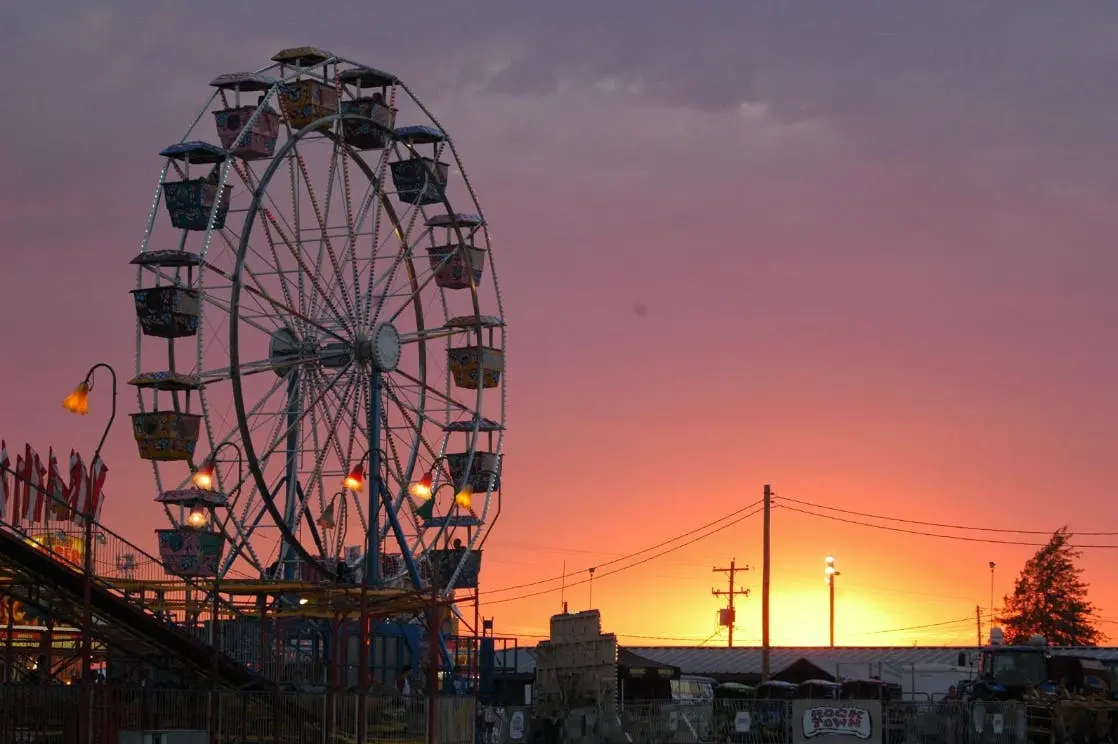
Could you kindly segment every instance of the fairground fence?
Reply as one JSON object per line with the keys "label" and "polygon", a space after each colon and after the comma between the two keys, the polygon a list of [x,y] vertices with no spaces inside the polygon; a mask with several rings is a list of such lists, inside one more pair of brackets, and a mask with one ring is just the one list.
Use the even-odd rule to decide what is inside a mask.
{"label": "fairground fence", "polygon": [[[91,738],[81,736],[81,708],[89,702],[78,686],[0,685],[0,744],[118,744],[122,733],[135,732],[189,731],[206,733],[201,740],[217,744],[352,744],[359,740],[360,699],[357,694],[286,694],[184,690],[122,689],[109,685],[94,685],[90,710]],[[427,741],[428,719],[427,700],[414,698],[367,696],[366,701],[366,742],[419,744]],[[477,731],[474,699],[465,697],[442,697],[437,702],[436,741],[448,744],[475,744]]]}
{"label": "fairground fence", "polygon": [[884,702],[873,700],[722,700],[705,703],[677,704],[665,702],[627,703],[618,710],[575,709],[542,717],[528,708],[481,709],[478,740],[484,744],[680,744],[704,742],[732,742],[742,744],[1002,744],[1069,744],[1089,744],[1118,741],[1110,704],[1068,700],[1048,704],[1012,702]]}
{"label": "fairground fence", "polygon": [[[705,741],[745,744],[1091,744],[1116,740],[1111,706],[1067,699],[1047,705],[1006,701],[979,703],[880,702],[873,700],[714,701],[703,704],[673,704],[662,701],[628,704],[618,710],[576,709],[544,716],[522,707],[478,708],[470,697],[447,697],[438,699],[435,741],[445,744],[695,744]],[[128,689],[94,684],[90,708],[91,738],[80,736],[82,709],[87,700],[78,686],[0,685],[0,744],[118,744],[124,732],[199,731],[199,740],[219,744],[356,744],[359,740],[360,699],[357,694],[287,694],[190,690]],[[418,743],[427,741],[427,703],[421,698],[367,696],[365,742]]]}

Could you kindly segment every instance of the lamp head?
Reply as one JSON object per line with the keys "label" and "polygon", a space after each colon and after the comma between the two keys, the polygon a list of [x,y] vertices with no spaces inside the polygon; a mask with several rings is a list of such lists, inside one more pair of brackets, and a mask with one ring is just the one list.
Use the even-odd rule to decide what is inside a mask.
{"label": "lamp head", "polygon": [[433,478],[433,474],[428,470],[420,479],[409,486],[409,492],[414,496],[426,500],[432,498]]}
{"label": "lamp head", "polygon": [[457,492],[455,496],[455,503],[460,507],[464,509],[469,509],[472,504],[473,488],[466,484],[462,489]]}
{"label": "lamp head", "polygon": [[212,491],[214,487],[214,480],[216,469],[216,464],[212,458],[205,460],[192,477],[192,482],[199,488],[208,491]]}
{"label": "lamp head", "polygon": [[63,407],[69,412],[80,415],[86,415],[88,412],[88,401],[90,389],[90,385],[88,380],[83,380],[69,395],[65,397],[62,403]]}
{"label": "lamp head", "polygon": [[342,481],[343,486],[347,491],[357,492],[362,490],[364,483],[364,473],[363,464],[359,463],[353,467]]}
{"label": "lamp head", "polygon": [[187,523],[190,527],[197,528],[201,528],[205,527],[209,520],[209,516],[207,511],[204,507],[198,506],[194,506],[188,515],[187,519]]}

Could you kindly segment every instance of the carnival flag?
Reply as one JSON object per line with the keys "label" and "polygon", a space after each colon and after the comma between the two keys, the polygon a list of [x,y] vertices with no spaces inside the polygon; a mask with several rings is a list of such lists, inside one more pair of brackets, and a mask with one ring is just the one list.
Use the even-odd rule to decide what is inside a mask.
{"label": "carnival flag", "polygon": [[68,505],[66,484],[61,475],[58,460],[50,448],[46,491],[48,502],[47,519],[64,520],[68,515]]}
{"label": "carnival flag", "polygon": [[79,492],[84,486],[86,479],[86,473],[84,465],[76,451],[72,450],[70,457],[70,478],[66,490],[66,501],[68,506],[66,518],[74,521],[79,496]]}
{"label": "carnival flag", "polygon": [[95,522],[99,519],[101,509],[103,502],[103,487],[107,477],[108,469],[98,453],[91,464],[91,475],[90,494],[89,513],[92,514]]}
{"label": "carnival flag", "polygon": [[6,448],[6,442],[0,439],[0,520],[6,519],[6,506],[9,499],[8,484],[9,483],[8,472],[10,465],[8,454]]}
{"label": "carnival flag", "polygon": [[11,511],[11,524],[17,525],[22,517],[23,481],[21,480],[24,470],[23,459],[22,455],[17,454],[13,474],[11,495],[10,499]]}
{"label": "carnival flag", "polygon": [[32,468],[29,486],[30,490],[31,507],[30,512],[32,525],[44,521],[45,515],[45,501],[44,484],[46,469],[41,462],[38,453],[34,453],[34,464]]}
{"label": "carnival flag", "polygon": [[31,488],[32,474],[34,470],[34,457],[33,452],[29,444],[25,444],[25,453],[22,462],[22,466],[19,470],[21,501],[20,511],[21,515],[21,519],[29,519],[31,515]]}
{"label": "carnival flag", "polygon": [[71,504],[75,514],[75,521],[82,521],[87,511],[87,504],[89,495],[90,485],[87,473],[88,473],[81,455],[77,453],[77,466],[81,472],[79,477],[76,480],[77,485],[75,488],[75,479],[72,470],[71,483]]}

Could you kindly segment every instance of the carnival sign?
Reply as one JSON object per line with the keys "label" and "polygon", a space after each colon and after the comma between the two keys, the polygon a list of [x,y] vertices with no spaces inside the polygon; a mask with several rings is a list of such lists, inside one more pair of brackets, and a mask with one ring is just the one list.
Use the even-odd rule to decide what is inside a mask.
{"label": "carnival sign", "polygon": [[81,456],[72,449],[70,454],[68,479],[63,477],[57,458],[51,447],[48,451],[48,456],[45,460],[27,443],[22,454],[16,454],[14,462],[10,459],[5,442],[0,441],[0,521],[15,525],[41,525],[53,522],[79,522],[90,513],[97,522],[104,500],[104,487],[108,469],[98,453],[89,468]]}
{"label": "carnival sign", "polygon": [[796,739],[801,742],[810,740],[818,742],[826,741],[831,738],[852,738],[860,740],[871,740],[878,733],[873,721],[880,718],[880,701],[852,701],[841,704],[821,704],[817,701],[804,701],[794,701],[794,715],[800,722]]}

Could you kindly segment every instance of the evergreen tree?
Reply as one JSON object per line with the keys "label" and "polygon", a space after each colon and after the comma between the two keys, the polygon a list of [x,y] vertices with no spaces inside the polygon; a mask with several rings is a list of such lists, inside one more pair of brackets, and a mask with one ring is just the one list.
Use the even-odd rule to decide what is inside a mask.
{"label": "evergreen tree", "polygon": [[1003,613],[997,620],[1004,630],[1006,643],[1025,644],[1032,635],[1043,635],[1049,644],[1061,646],[1095,646],[1105,638],[1096,625],[1095,608],[1088,598],[1088,584],[1081,578],[1082,570],[1075,563],[1082,553],[1071,544],[1072,535],[1065,526],[1055,532],[1049,542],[1035,553],[1026,563],[1016,581],[1013,594],[1004,598]]}

